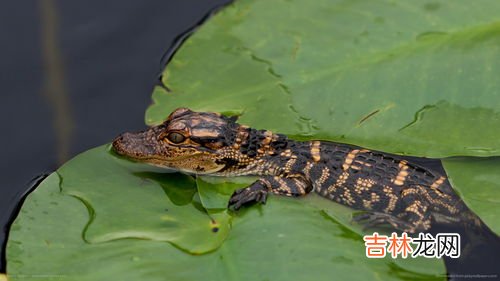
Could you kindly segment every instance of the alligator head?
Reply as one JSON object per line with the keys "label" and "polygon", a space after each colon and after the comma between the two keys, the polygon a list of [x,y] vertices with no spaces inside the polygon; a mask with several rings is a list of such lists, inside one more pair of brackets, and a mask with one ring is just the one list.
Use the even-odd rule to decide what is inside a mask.
{"label": "alligator head", "polygon": [[190,173],[203,174],[212,174],[223,169],[226,164],[221,160],[231,146],[239,127],[234,118],[215,113],[203,112],[195,112],[185,108],[179,108],[170,114],[166,121],[158,126],[154,126],[144,131],[133,133],[123,133],[113,141],[113,148],[116,153],[139,162],[142,162],[165,168],[170,168]]}

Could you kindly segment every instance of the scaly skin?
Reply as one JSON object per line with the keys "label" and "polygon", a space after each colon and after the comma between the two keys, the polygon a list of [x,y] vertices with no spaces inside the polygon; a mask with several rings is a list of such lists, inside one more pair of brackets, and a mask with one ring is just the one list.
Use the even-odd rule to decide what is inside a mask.
{"label": "scaly skin", "polygon": [[396,229],[412,233],[427,230],[435,223],[456,223],[462,221],[467,221],[479,226],[483,223],[474,215],[454,192],[445,176],[413,164],[397,156],[344,144],[321,141],[313,141],[301,142],[288,139],[285,135],[277,134],[264,130],[256,130],[236,123],[234,118],[226,117],[216,113],[194,112],[184,107],[173,112],[164,123],[142,132],[123,134],[114,140],[113,147],[117,153],[141,162],[194,174],[205,174],[217,176],[231,176],[256,175],[261,177],[248,187],[235,191],[229,202],[229,207],[236,210],[244,205],[256,202],[264,203],[269,192],[280,195],[291,196],[302,196],[312,191],[332,200],[355,209],[368,211],[354,218],[371,226],[388,223]]}

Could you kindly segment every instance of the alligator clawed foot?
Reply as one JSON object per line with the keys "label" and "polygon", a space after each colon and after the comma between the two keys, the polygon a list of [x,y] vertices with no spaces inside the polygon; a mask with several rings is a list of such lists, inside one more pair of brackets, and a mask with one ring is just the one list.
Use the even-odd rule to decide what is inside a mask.
{"label": "alligator clawed foot", "polygon": [[239,210],[242,206],[251,204],[256,203],[260,203],[265,204],[267,197],[268,191],[263,188],[255,188],[254,186],[250,186],[250,187],[239,189],[234,192],[230,199],[228,204],[228,208],[235,210]]}

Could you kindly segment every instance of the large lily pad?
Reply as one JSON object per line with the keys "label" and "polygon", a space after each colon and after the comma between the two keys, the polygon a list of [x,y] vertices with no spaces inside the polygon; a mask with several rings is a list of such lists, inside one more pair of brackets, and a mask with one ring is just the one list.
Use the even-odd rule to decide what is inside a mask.
{"label": "large lily pad", "polygon": [[[154,104],[146,111],[146,123],[159,124],[175,107],[188,106],[196,110],[221,112],[241,115],[240,122],[258,128],[270,129],[298,139],[321,139],[353,144],[392,153],[437,158],[457,155],[466,156],[496,156],[500,152],[500,127],[500,83],[494,73],[499,71],[500,15],[496,11],[500,6],[498,1],[484,1],[480,8],[470,6],[468,1],[434,1],[430,2],[412,1],[315,1],[313,6],[309,1],[237,1],[208,23],[184,44],[165,71],[162,80],[168,90],[158,86],[153,93]],[[474,190],[462,194],[473,210],[487,217],[485,221],[495,230],[500,226],[493,218],[500,206],[497,202],[473,203],[469,197],[488,193],[494,202],[500,198],[500,183],[491,180],[489,186],[473,180],[455,180],[460,189]],[[460,161],[464,165],[447,165],[447,173],[454,175],[469,175],[466,166],[475,165],[476,178],[493,177],[500,168],[498,161],[492,161],[486,169],[471,157]]]}
{"label": "large lily pad", "polygon": [[[191,255],[165,242],[154,240],[145,240],[141,237],[112,240],[104,242],[89,242],[81,236],[89,221],[88,205],[81,204],[81,199],[70,196],[60,188],[60,177],[53,173],[28,198],[20,216],[13,225],[8,246],[8,272],[11,280],[27,280],[33,278],[48,280],[250,280],[331,280],[332,276],[342,279],[353,278],[398,280],[410,278],[414,279],[441,280],[442,266],[434,262],[429,263],[417,270],[427,274],[413,272],[403,268],[411,266],[391,259],[367,259],[361,236],[333,220],[318,207],[326,200],[315,196],[299,199],[271,197],[265,207],[258,207],[245,210],[234,217],[232,229],[223,245],[213,252],[202,255]],[[135,210],[146,206],[130,201],[127,208]],[[71,162],[66,165],[66,171],[82,167]],[[134,181],[121,188],[142,188]],[[199,211],[196,206],[189,204],[194,218]],[[195,235],[186,233],[186,240]],[[160,208],[165,203],[151,206]],[[336,204],[327,204],[327,209]],[[123,177],[127,173],[117,172]],[[100,216],[97,210],[94,215]],[[152,218],[143,217],[146,221]]]}
{"label": "large lily pad", "polygon": [[431,157],[442,157],[456,155],[485,156],[500,155],[500,131],[491,128],[500,128],[500,80],[495,78],[500,71],[500,13],[500,2],[491,0],[472,7],[469,1],[343,1],[323,0],[319,1],[241,0],[228,7],[204,26],[183,45],[164,72],[163,82],[171,92],[157,86],[153,94],[154,104],[147,110],[146,118],[147,124],[158,124],[176,107],[188,106],[194,109],[243,114],[240,121],[257,128],[266,128],[300,138],[335,140],[389,152]]}

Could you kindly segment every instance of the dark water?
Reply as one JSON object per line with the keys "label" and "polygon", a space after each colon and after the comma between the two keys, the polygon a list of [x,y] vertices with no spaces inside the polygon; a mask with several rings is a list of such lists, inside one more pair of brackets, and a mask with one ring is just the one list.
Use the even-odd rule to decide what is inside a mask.
{"label": "dark water", "polygon": [[[231,1],[227,0],[192,0],[172,1],[162,0],[140,1],[61,1],[49,0],[45,1],[11,1],[0,9],[0,35],[3,40],[0,49],[1,72],[0,79],[1,93],[0,114],[2,122],[0,142],[3,155],[0,168],[2,179],[0,190],[0,243],[4,244],[7,227],[24,195],[42,179],[39,175],[49,173],[73,156],[90,148],[108,142],[121,132],[137,130],[144,128],[144,110],[150,102],[150,94],[160,72],[186,34],[200,23],[213,10]],[[500,262],[498,245],[480,239],[473,234],[464,236],[475,247],[470,254],[459,260],[445,260],[450,274],[473,274],[498,272],[496,265]],[[439,161],[417,159],[417,163],[435,170],[443,171]],[[2,246],[0,272],[5,272],[5,260]],[[445,229],[442,231],[464,231],[459,229]],[[465,280],[463,275],[456,280]]]}
{"label": "dark water", "polygon": [[[16,206],[31,185],[30,180],[41,174],[51,172],[69,158],[88,149],[110,141],[118,134],[127,130],[136,130],[144,128],[144,112],[150,101],[150,94],[160,72],[169,46],[176,45],[177,37],[196,26],[211,10],[230,1],[226,0],[176,0],[123,1],[117,0],[67,1],[45,0],[41,1],[10,1],[3,4],[0,10],[0,90],[1,94],[0,111],[1,123],[0,144],[2,155],[0,163],[1,178],[0,193],[0,243],[4,245],[6,228]],[[0,272],[5,271],[4,255],[2,246]]]}

